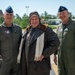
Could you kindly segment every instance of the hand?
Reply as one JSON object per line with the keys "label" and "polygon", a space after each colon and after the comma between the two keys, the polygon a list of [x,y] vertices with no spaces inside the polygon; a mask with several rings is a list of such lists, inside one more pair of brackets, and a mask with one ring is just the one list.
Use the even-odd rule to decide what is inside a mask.
{"label": "hand", "polygon": [[42,61],[44,57],[42,54],[40,57],[35,57],[37,58],[33,60],[37,61]]}
{"label": "hand", "polygon": [[54,55],[54,62],[57,66],[57,57],[58,56]]}
{"label": "hand", "polygon": [[39,61],[42,61],[44,57],[42,54],[39,59]]}

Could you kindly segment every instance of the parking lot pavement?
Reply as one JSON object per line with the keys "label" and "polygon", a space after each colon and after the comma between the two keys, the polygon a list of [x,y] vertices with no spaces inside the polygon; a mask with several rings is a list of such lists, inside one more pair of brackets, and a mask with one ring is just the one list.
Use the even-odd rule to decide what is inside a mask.
{"label": "parking lot pavement", "polygon": [[52,69],[50,72],[51,74],[49,75],[58,75],[58,69],[56,64],[55,66],[55,63],[53,61],[54,56],[52,54],[50,57],[51,61],[51,65]]}
{"label": "parking lot pavement", "polygon": [[50,75],[56,75],[55,70],[54,72],[53,66],[51,72],[50,70]]}
{"label": "parking lot pavement", "polygon": [[[54,56],[52,54],[50,57],[51,61],[51,65],[52,69],[50,72],[50,75],[58,75],[58,71],[57,64],[56,66],[53,60]],[[56,33],[56,29],[52,30]]]}

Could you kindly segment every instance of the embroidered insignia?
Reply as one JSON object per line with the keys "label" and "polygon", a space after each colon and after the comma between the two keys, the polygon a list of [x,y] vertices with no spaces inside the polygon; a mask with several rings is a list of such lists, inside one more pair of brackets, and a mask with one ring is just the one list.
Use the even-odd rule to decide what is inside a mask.
{"label": "embroidered insignia", "polygon": [[62,32],[62,29],[59,29],[58,32]]}
{"label": "embroidered insignia", "polygon": [[7,34],[11,33],[7,30],[4,32]]}
{"label": "embroidered insignia", "polygon": [[68,28],[67,28],[63,31],[68,31]]}
{"label": "embroidered insignia", "polygon": [[64,10],[64,8],[61,9]]}

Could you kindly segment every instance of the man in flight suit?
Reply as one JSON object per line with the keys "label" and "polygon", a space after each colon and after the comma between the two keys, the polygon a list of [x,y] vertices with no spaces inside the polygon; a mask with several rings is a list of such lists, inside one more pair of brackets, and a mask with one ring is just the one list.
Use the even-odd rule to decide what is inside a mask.
{"label": "man in flight suit", "polygon": [[16,75],[17,69],[17,56],[19,49],[20,42],[21,40],[22,32],[21,28],[17,25],[13,23],[12,22],[14,17],[14,13],[12,7],[10,6],[8,6],[5,11],[4,16],[4,21],[2,25],[0,27],[0,54],[2,58],[1,64],[0,65],[1,65],[0,68],[0,75]]}
{"label": "man in flight suit", "polygon": [[58,26],[57,33],[60,40],[60,46],[58,52],[58,65],[59,75],[75,75],[75,21],[74,21],[69,17],[70,15],[67,8],[63,6],[60,6],[58,10],[58,15],[59,17],[62,21],[62,23]]}

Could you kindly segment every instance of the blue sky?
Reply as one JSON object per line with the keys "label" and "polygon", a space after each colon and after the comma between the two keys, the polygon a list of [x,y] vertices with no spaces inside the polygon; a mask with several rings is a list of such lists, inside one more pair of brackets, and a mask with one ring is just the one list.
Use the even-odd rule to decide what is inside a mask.
{"label": "blue sky", "polygon": [[45,12],[43,11],[47,11],[48,14],[57,15],[58,9],[60,5],[65,6],[67,7],[70,12],[72,12],[73,15],[75,15],[75,0],[0,0],[0,8],[4,13],[5,9],[9,6],[13,6],[12,7],[14,11],[14,14],[16,14],[16,13],[20,15],[21,16],[23,16],[25,12],[26,14],[27,12],[26,6],[29,6],[28,10],[28,14],[33,11],[38,11],[39,13],[40,14]]}

